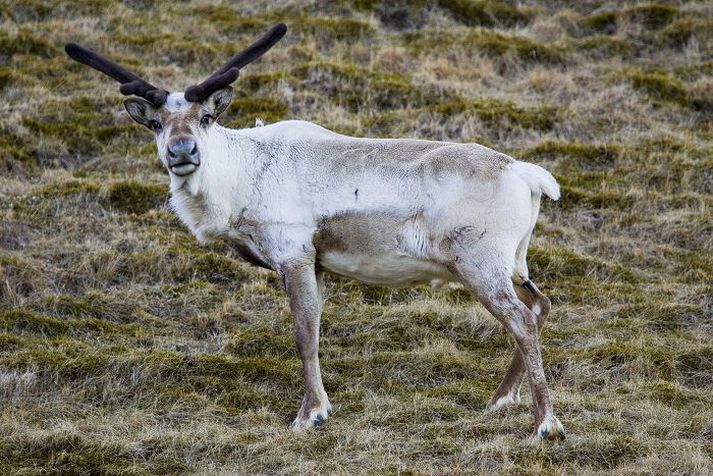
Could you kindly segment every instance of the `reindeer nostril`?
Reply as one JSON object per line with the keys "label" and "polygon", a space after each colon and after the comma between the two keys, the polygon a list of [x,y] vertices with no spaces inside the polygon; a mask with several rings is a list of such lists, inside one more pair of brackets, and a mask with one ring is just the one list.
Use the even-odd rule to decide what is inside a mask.
{"label": "reindeer nostril", "polygon": [[194,144],[192,149],[190,153],[192,155],[196,155],[198,151],[197,150],[197,146],[198,145]]}
{"label": "reindeer nostril", "polygon": [[169,147],[168,152],[169,157],[174,158],[176,158],[176,155]]}

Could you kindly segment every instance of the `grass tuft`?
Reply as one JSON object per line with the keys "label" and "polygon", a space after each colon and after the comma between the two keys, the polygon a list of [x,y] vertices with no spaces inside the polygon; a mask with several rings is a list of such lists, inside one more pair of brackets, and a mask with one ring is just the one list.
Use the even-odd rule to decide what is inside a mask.
{"label": "grass tuft", "polygon": [[618,12],[603,12],[586,16],[581,19],[579,23],[582,28],[590,34],[599,34],[610,35],[616,32],[617,24],[619,17]]}
{"label": "grass tuft", "polygon": [[678,8],[674,6],[670,5],[655,3],[650,4],[637,5],[624,11],[626,16],[630,21],[643,25],[646,29],[658,29],[670,23],[675,18],[678,13]]}

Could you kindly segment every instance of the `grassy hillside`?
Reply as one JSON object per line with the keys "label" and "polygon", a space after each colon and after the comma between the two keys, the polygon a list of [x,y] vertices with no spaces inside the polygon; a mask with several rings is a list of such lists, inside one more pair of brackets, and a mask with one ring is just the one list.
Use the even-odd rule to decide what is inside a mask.
{"label": "grassy hillside", "polygon": [[[710,2],[501,2],[496,0],[277,2],[0,0],[0,474],[174,474],[179,473],[494,474],[709,474],[713,460],[713,12]],[[343,133],[377,137],[411,137],[481,143],[551,169],[563,187],[561,202],[544,202],[529,257],[532,278],[553,301],[553,313],[542,337],[545,366],[557,413],[569,432],[565,443],[535,449],[525,443],[533,425],[528,401],[492,415],[482,412],[510,361],[512,343],[499,324],[462,289],[389,291],[331,279],[323,319],[321,353],[325,384],[336,410],[326,427],[299,435],[287,430],[301,399],[301,369],[292,340],[287,301],[274,274],[249,267],[222,245],[200,248],[166,208],[168,177],[157,161],[152,136],[127,118],[116,83],[66,58],[61,47],[67,40],[83,43],[144,74],[148,80],[178,91],[194,83],[276,21],[286,21],[291,32],[272,52],[246,69],[236,85],[236,98],[222,123],[238,127],[290,118],[308,119]]]}

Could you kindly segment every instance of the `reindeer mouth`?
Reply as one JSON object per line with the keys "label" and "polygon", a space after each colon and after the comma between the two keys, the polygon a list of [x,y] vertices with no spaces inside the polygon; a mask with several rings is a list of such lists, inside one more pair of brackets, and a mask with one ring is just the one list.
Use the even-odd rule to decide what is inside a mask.
{"label": "reindeer mouth", "polygon": [[183,161],[171,164],[170,169],[172,173],[178,176],[186,176],[191,174],[200,166],[200,161],[197,157],[192,159],[187,159]]}
{"label": "reindeer mouth", "polygon": [[168,147],[168,151],[167,164],[172,172],[178,176],[185,176],[194,172],[200,165],[200,154],[194,140],[183,138],[177,140]]}

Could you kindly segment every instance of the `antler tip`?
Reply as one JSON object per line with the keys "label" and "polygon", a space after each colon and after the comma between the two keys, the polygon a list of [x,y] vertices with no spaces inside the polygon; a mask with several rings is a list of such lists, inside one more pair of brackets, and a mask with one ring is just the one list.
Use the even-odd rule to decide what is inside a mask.
{"label": "antler tip", "polygon": [[64,48],[66,53],[71,57],[74,58],[78,57],[82,52],[85,49],[78,44],[73,42],[68,42],[70,43],[66,43]]}
{"label": "antler tip", "polygon": [[120,92],[125,95],[135,95],[146,99],[159,106],[165,103],[168,93],[155,87],[138,76],[108,59],[76,43],[70,42],[65,45],[65,52],[73,59],[105,74],[115,80],[121,83]]}

